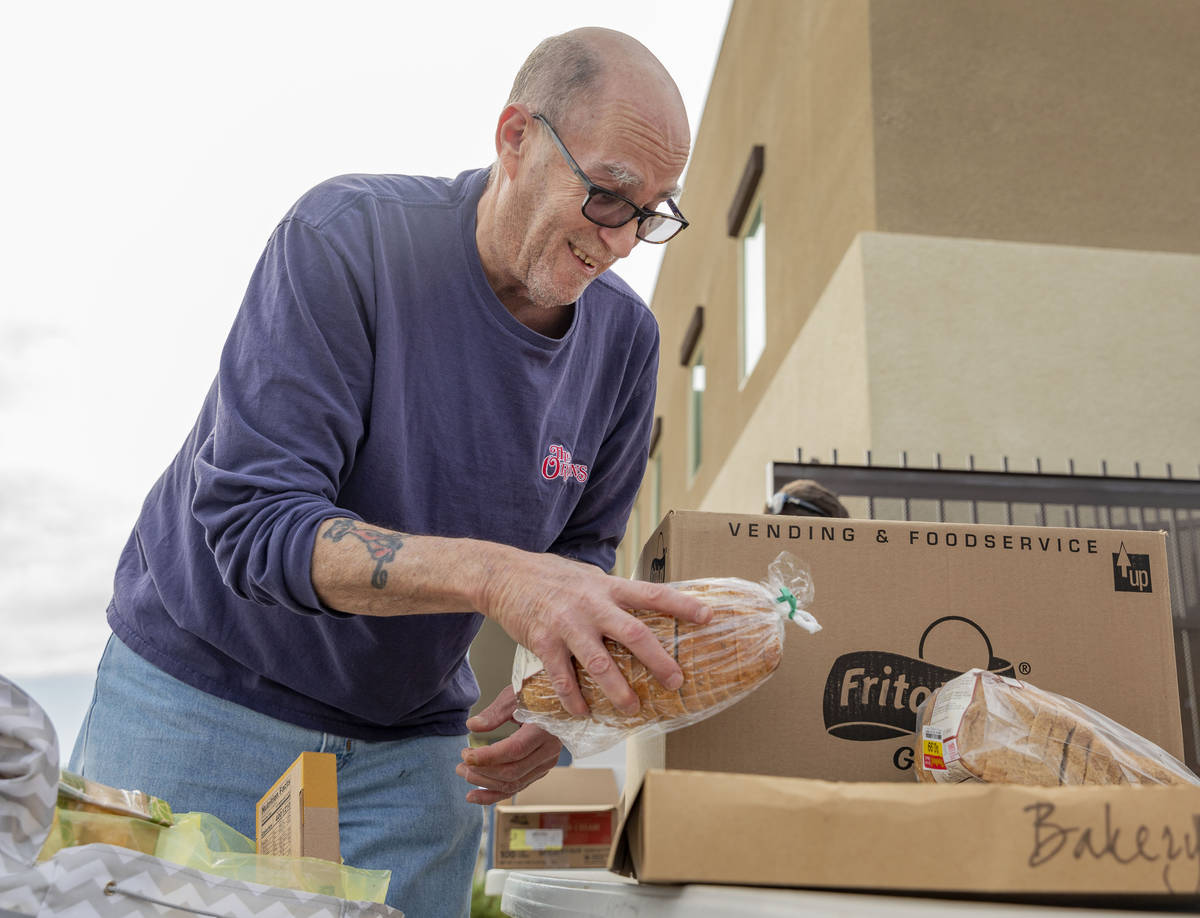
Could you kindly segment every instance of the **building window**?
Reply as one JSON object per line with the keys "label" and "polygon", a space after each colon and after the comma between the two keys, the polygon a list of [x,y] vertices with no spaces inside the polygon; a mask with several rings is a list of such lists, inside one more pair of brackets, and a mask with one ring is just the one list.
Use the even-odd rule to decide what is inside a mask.
{"label": "building window", "polygon": [[694,476],[699,470],[702,459],[702,436],[703,400],[706,378],[703,350],[697,347],[689,366],[690,383],[689,402],[689,474]]}
{"label": "building window", "polygon": [[741,238],[740,269],[739,337],[740,341],[740,379],[743,383],[752,373],[765,347],[766,325],[765,242],[765,223],[762,203],[758,202]]}

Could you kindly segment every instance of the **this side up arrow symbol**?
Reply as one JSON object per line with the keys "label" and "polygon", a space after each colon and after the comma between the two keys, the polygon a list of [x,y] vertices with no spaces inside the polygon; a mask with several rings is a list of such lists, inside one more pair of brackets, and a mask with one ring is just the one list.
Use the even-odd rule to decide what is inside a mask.
{"label": "this side up arrow symbol", "polygon": [[1123,543],[1121,544],[1116,563],[1119,568],[1121,568],[1122,577],[1128,579],[1129,575],[1129,571],[1131,564],[1127,551]]}

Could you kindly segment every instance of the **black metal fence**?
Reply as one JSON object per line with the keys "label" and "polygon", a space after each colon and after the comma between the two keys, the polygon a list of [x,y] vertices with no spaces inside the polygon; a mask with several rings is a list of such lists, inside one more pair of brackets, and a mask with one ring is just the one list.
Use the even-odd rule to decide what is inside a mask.
{"label": "black metal fence", "polygon": [[940,455],[934,455],[934,467],[912,467],[902,452],[899,466],[875,465],[869,452],[863,465],[840,464],[835,450],[830,464],[807,461],[798,449],[797,461],[771,463],[768,483],[773,493],[789,481],[804,478],[815,480],[839,495],[855,516],[885,520],[957,522],[1161,531],[1167,532],[1168,561],[1186,762],[1194,770],[1200,771],[1200,571],[1200,478],[1176,478],[1170,464],[1165,467],[1166,477],[1144,477],[1135,462],[1133,476],[1109,476],[1106,463],[1101,463],[1101,475],[1077,474],[1072,460],[1066,474],[1041,472],[1042,462],[1035,459],[1033,472],[1009,471],[1006,457],[1001,471],[977,470],[972,456],[966,469],[943,468]]}

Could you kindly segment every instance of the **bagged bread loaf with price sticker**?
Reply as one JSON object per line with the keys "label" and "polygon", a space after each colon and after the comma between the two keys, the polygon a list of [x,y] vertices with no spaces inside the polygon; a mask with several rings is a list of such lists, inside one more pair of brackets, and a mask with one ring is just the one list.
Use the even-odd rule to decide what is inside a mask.
{"label": "bagged bread loaf with price sticker", "polygon": [[604,645],[640,701],[639,711],[627,715],[615,707],[584,667],[575,661],[576,676],[591,713],[586,717],[573,716],[564,709],[540,660],[525,648],[518,645],[513,672],[513,686],[519,700],[514,719],[539,726],[558,737],[576,758],[598,753],[635,734],[664,733],[705,719],[737,702],[765,682],[780,664],[787,621],[812,634],[821,628],[806,608],[812,601],[813,585],[807,569],[791,553],[783,552],[772,562],[762,583],[736,578],[697,579],[667,584],[710,605],[714,614],[705,626],[642,610],[628,610],[648,625],[664,648],[674,657],[683,674],[683,683],[674,691],[663,686],[628,649],[607,638]]}
{"label": "bagged bread loaf with price sticker", "polygon": [[1108,784],[1200,784],[1200,778],[1159,746],[1079,702],[1024,682],[975,668],[941,685],[917,711],[917,739],[920,745],[916,771],[917,780],[929,783],[956,783],[968,781],[1046,786]]}

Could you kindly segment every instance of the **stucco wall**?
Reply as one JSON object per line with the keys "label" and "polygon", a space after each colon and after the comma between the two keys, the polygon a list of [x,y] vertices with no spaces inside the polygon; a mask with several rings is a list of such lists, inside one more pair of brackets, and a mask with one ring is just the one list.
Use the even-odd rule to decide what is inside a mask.
{"label": "stucco wall", "polygon": [[[693,225],[667,247],[653,305],[663,334],[657,413],[664,418],[663,507],[695,506],[742,434],[742,421],[754,411],[857,231],[874,227],[868,0],[769,0],[734,5],[684,185],[681,206]],[[765,204],[768,250],[766,283],[770,302],[766,348],[753,374],[743,384],[738,375],[738,240],[729,236],[726,219],[751,149],[757,143],[766,146],[766,164],[759,191]],[[705,307],[704,351],[707,365],[705,460],[693,482],[687,472],[688,372],[680,363],[680,346],[695,306]],[[658,522],[645,519],[642,532]]]}
{"label": "stucco wall", "polygon": [[1200,252],[1200,61],[1200,4],[1185,0],[877,0],[871,4],[870,22],[878,226],[883,231],[1180,252]]}
{"label": "stucco wall", "polygon": [[1200,255],[869,233],[861,237],[870,371],[871,439],[876,450],[894,455],[901,449],[942,452],[961,466],[971,452],[994,467],[999,456],[1042,457],[1057,472],[1073,457],[1080,471],[1097,473],[1103,459],[1113,474],[1132,474],[1134,461],[1142,461],[1145,475],[1164,475],[1164,463],[1173,462],[1176,473],[1194,478],[1200,458]]}
{"label": "stucco wall", "polygon": [[797,446],[828,462],[835,448],[843,462],[861,462],[868,448],[876,462],[895,465],[904,450],[916,465],[928,465],[939,451],[948,466],[964,467],[972,454],[980,468],[1000,468],[1003,456],[1013,457],[1012,469],[1032,470],[1035,456],[1044,459],[1043,471],[1065,471],[1071,458],[1079,472],[1098,473],[1104,460],[1110,473],[1130,475],[1139,461],[1143,475],[1162,476],[1169,461],[1176,475],[1195,477],[1200,456],[1200,256],[864,232],[851,247],[697,508],[716,511],[758,512],[766,495],[764,469],[770,460],[794,461]]}
{"label": "stucco wall", "polygon": [[[799,445],[812,449],[818,438],[827,459],[832,447],[861,454],[870,444],[869,374],[862,247],[857,239],[850,247],[802,329],[781,362],[771,382],[740,436],[696,510],[760,513],[766,498],[766,464],[776,460],[794,460]],[[812,434],[802,441],[797,435],[802,433]]]}

